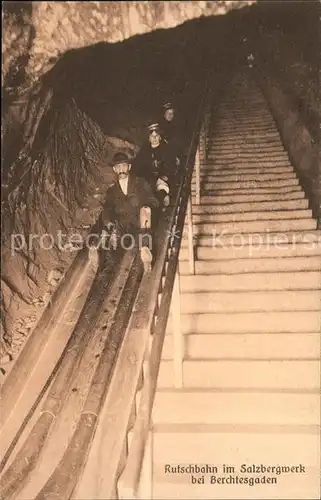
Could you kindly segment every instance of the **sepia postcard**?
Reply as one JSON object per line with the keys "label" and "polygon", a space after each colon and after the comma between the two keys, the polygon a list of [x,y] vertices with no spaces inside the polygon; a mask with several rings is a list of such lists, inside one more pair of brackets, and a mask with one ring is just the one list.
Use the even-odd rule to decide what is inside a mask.
{"label": "sepia postcard", "polygon": [[321,420],[321,273],[320,34],[321,4],[318,0],[152,1],[2,1],[2,180],[0,386],[0,500],[199,500],[318,500],[321,496],[320,424]]}

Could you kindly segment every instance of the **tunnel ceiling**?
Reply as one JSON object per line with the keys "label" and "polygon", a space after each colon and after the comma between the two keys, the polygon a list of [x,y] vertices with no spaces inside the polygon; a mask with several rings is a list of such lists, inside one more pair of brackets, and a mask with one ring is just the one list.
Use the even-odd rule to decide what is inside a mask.
{"label": "tunnel ceiling", "polygon": [[202,1],[122,2],[5,2],[3,18],[3,85],[9,92],[15,90],[15,94],[21,93],[52,67],[63,53],[71,49],[80,48],[100,42],[119,42],[137,34],[145,33],[158,29],[171,28],[179,25],[188,20],[204,16],[221,15],[233,9],[238,9],[256,3],[251,0],[243,1]]}

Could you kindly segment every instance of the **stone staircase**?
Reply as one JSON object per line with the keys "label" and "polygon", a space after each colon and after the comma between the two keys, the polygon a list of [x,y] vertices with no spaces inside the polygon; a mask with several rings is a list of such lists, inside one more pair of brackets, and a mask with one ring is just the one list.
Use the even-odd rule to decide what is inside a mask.
{"label": "stone staircase", "polygon": [[[254,82],[240,73],[230,84],[225,99],[213,112],[213,125],[210,135],[208,159],[201,169],[201,205],[195,206],[195,178],[193,184],[193,215],[195,242],[195,275],[189,274],[187,242],[185,233],[180,254],[181,322],[184,340],[183,389],[174,388],[172,322],[168,323],[153,413],[154,436],[153,494],[156,499],[273,499],[319,499],[320,356],[321,264],[321,235],[299,183],[262,94]],[[302,466],[300,471],[280,473],[260,471],[241,472],[242,463],[247,466]],[[180,471],[168,468],[191,464],[199,467],[212,466],[212,472]],[[265,482],[251,486],[251,479],[263,477]]]}

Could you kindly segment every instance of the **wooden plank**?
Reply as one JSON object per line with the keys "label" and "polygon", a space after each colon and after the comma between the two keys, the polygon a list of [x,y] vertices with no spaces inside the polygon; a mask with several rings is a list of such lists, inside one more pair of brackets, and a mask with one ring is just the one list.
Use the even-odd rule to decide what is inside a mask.
{"label": "wooden plank", "polygon": [[[71,300],[73,300],[75,292],[78,294],[77,285],[87,271],[91,263],[88,259],[88,253],[84,250],[78,254],[47,306],[37,325],[30,336],[24,348],[21,352],[8,376],[5,380],[1,389],[1,425],[2,427],[14,411],[17,403],[22,394],[27,387],[28,381],[31,377],[36,369],[42,353],[46,348],[56,328],[57,323],[63,315]],[[38,394],[34,393],[30,395],[30,399],[29,407],[31,407]]]}
{"label": "wooden plank", "polygon": [[[122,343],[124,326],[129,317],[131,297],[136,295],[136,287],[142,272],[142,265],[137,253],[137,248],[126,252],[124,258],[127,262],[125,270],[127,274],[118,273],[114,289],[115,293],[111,293],[109,298],[110,304],[102,310],[101,319],[106,330],[106,343],[97,363],[96,368],[83,410],[72,438],[58,466],[51,475],[37,496],[37,500],[44,499],[53,495],[62,500],[69,500],[76,486],[83,469],[97,424],[99,412],[107,391],[113,371],[119,347]],[[119,468],[124,457],[124,439],[121,444],[118,466]],[[114,482],[113,489],[116,487]],[[115,477],[117,477],[118,469]]]}
{"label": "wooden plank", "polygon": [[[105,283],[105,288],[98,287],[106,276],[101,274],[95,292],[100,292],[100,301],[95,295],[88,302],[82,314],[82,321],[78,322],[72,338],[49,392],[42,407],[40,416],[23,445],[16,458],[5,472],[1,484],[0,496],[7,499],[15,497],[27,481],[30,474],[36,464],[52,425],[63,406],[67,391],[71,389],[74,379],[78,377],[78,369],[80,361],[86,349],[92,349],[94,358],[96,358],[96,351],[90,340],[100,336],[96,332],[104,331],[107,338],[115,316],[115,308],[121,297],[127,280],[124,280],[124,274],[129,273],[134,256],[128,251],[122,260],[119,270],[111,286]],[[97,358],[93,364],[93,371],[101,359]],[[90,426],[91,420],[84,417],[85,425]],[[50,417],[43,423],[43,418],[47,413]],[[106,287],[109,292],[105,299]],[[35,443],[39,443],[36,447],[35,455]]]}
{"label": "wooden plank", "polygon": [[196,192],[195,197],[196,195],[195,201],[196,205],[200,205],[200,200],[201,196],[200,191],[200,181],[201,183],[200,176],[201,178],[200,169],[200,151],[198,146],[195,158],[195,178]]}
{"label": "wooden plank", "polygon": [[192,207],[191,196],[189,196],[187,207],[187,212],[188,234],[188,256],[190,273],[193,275],[195,274],[195,263],[194,252],[193,231],[193,222]]}

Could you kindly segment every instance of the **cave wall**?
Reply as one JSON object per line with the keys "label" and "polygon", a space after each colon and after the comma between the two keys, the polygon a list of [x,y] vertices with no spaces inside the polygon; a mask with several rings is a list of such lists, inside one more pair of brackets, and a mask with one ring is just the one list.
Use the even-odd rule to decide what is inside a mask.
{"label": "cave wall", "polygon": [[279,82],[270,73],[266,74],[260,67],[257,72],[258,81],[262,87],[277,123],[282,139],[300,182],[309,200],[313,215],[317,219],[319,229],[321,226],[321,179],[320,156],[320,138],[319,133],[315,135],[308,125],[304,120],[304,117],[289,95],[283,89]]}
{"label": "cave wall", "polygon": [[[66,24],[56,20],[62,18],[73,19],[71,11],[62,15],[64,4],[59,6],[54,14],[54,2],[45,10],[56,28],[54,40],[46,39],[48,29],[41,26],[41,19],[35,17],[37,11],[24,2],[11,16],[17,24],[29,26],[29,30],[22,30],[13,44],[16,54],[10,50],[5,63],[5,88],[9,97],[5,111],[2,132],[4,138],[3,189],[4,194],[2,226],[2,318],[0,338],[0,353],[25,340],[37,321],[41,312],[75,257],[77,245],[66,252],[56,247],[46,250],[38,243],[45,234],[54,235],[61,229],[68,239],[75,232],[84,236],[100,211],[108,185],[112,181],[111,158],[118,149],[134,154],[135,150],[146,138],[146,125],[148,120],[157,116],[164,100],[174,99],[188,133],[192,126],[204,79],[207,62],[226,59],[226,50],[233,52],[232,34],[235,20],[232,15],[232,24],[223,22],[226,16],[206,17],[188,22],[179,27],[167,30],[162,29],[128,38],[122,42],[95,42],[103,37],[100,29],[95,33],[68,40],[57,34]],[[11,234],[38,235],[32,247],[11,252]],[[46,47],[59,46],[64,53],[50,61]],[[37,43],[42,44],[43,50],[37,54],[44,65],[34,66]],[[79,31],[90,32],[84,18],[78,21]],[[36,41],[42,29],[45,41]],[[44,26],[50,21],[43,15]],[[75,4],[67,5],[72,10]],[[24,58],[27,48],[30,53]]]}
{"label": "cave wall", "polygon": [[3,84],[12,91],[17,82],[18,92],[22,92],[55,64],[61,55],[69,50],[83,47],[100,42],[119,42],[135,35],[149,32],[158,29],[171,28],[191,19],[203,16],[222,15],[233,9],[237,9],[256,3],[252,0],[238,0],[234,1],[161,1],[71,2],[6,2],[4,6],[3,23]]}

